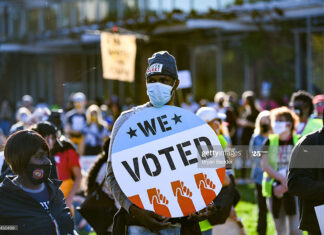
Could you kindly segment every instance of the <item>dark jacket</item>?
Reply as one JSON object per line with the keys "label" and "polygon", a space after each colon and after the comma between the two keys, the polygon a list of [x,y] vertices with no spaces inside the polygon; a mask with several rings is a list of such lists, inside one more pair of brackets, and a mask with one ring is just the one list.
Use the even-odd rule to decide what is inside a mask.
{"label": "dark jacket", "polygon": [[324,127],[322,129],[305,136],[297,143],[292,153],[289,165],[288,184],[288,191],[292,194],[298,196],[300,219],[300,224],[299,229],[307,231],[317,234],[320,234],[320,230],[314,208],[314,206],[323,205],[324,203],[324,150],[323,152],[324,144]]}
{"label": "dark jacket", "polygon": [[[27,235],[31,234],[46,235],[55,235],[60,234],[62,235],[73,234],[74,224],[70,214],[69,208],[66,206],[63,194],[59,187],[62,182],[54,180],[48,180],[46,184],[48,188],[50,201],[49,212],[46,211],[37,201],[15,184],[12,181],[15,176],[7,176],[0,185],[0,225],[18,225],[18,231],[7,232],[1,231],[1,234],[22,234]],[[54,218],[58,226],[59,233],[57,233]]]}

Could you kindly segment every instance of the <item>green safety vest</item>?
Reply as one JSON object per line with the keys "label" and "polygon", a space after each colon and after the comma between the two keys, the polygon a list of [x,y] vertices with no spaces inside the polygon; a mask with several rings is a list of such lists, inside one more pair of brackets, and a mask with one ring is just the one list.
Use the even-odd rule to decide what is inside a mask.
{"label": "green safety vest", "polygon": [[226,148],[227,144],[225,137],[222,135],[218,135],[218,140],[219,138],[220,143],[224,150]]}
{"label": "green safety vest", "polygon": [[[278,158],[279,137],[279,135],[277,134],[270,134],[269,137],[269,146],[268,159],[269,165],[275,169],[276,170],[278,170],[277,160]],[[267,172],[263,172],[262,187],[262,195],[265,197],[271,197],[272,195],[272,186],[274,182],[274,179],[269,176]],[[293,143],[295,146],[300,137],[300,135],[293,134]]]}
{"label": "green safety vest", "polygon": [[318,130],[323,126],[323,122],[322,119],[314,118],[309,118],[305,127],[301,135],[302,136],[303,136],[312,132]]}
{"label": "green safety vest", "polygon": [[[202,232],[207,231],[213,228],[213,227],[209,222],[207,219],[205,220],[204,220],[200,222],[199,223],[200,229]],[[225,149],[227,144],[227,143],[223,135],[218,135],[219,140],[221,145],[222,145],[223,149]]]}

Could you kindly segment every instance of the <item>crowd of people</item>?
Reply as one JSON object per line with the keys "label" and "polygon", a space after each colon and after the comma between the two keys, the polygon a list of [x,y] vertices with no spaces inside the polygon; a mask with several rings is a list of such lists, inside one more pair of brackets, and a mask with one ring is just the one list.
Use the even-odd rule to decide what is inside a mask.
{"label": "crowd of people", "polygon": [[[72,234],[76,231],[90,232],[94,229],[80,214],[76,208],[82,204],[86,195],[90,195],[100,187],[104,193],[115,199],[114,213],[118,210],[112,227],[112,216],[103,231],[98,234],[121,234],[127,225],[128,234],[149,234],[153,231],[160,231],[160,234],[212,234],[213,226],[226,223],[231,219],[240,224],[234,208],[241,197],[235,187],[235,171],[228,165],[222,191],[212,205],[199,213],[190,216],[188,220],[168,220],[150,211],[143,210],[132,203],[123,193],[115,179],[111,164],[111,151],[108,146],[113,144],[116,134],[122,123],[138,111],[153,106],[174,105],[176,91],[179,81],[174,57],[166,52],[157,52],[149,60],[149,66],[159,63],[164,64],[159,71],[147,71],[147,92],[150,102],[136,108],[131,99],[122,108],[118,103],[118,98],[114,95],[108,102],[88,101],[82,92],[73,93],[70,100],[63,109],[40,102],[34,106],[31,95],[24,95],[15,113],[11,108],[8,101],[2,100],[0,112],[0,143],[5,146],[0,155],[0,199],[0,225],[15,223],[26,234],[56,234],[51,231],[59,230],[59,234]],[[313,96],[308,92],[300,90],[292,94],[289,102],[279,106],[276,102],[268,97],[259,100],[252,91],[245,91],[240,98],[235,92],[217,92],[213,101],[203,100],[196,102],[192,94],[188,94],[184,102],[178,102],[181,107],[195,113],[213,129],[225,151],[235,146],[248,146],[249,151],[243,151],[240,161],[240,178],[252,178],[255,184],[255,190],[258,207],[258,219],[257,230],[258,234],[267,234],[267,211],[270,211],[275,223],[275,228],[278,234],[301,234],[303,230],[315,235],[320,233],[313,206],[323,204],[323,169],[310,170],[296,169],[288,164],[292,156],[300,156],[300,146],[312,139],[320,138],[316,144],[323,145],[322,126],[324,95]],[[97,160],[89,172],[81,172],[80,157],[98,155]],[[317,191],[317,196],[303,191],[297,184],[310,184],[306,182],[313,182]],[[247,175],[249,167],[253,167],[251,176]],[[87,183],[82,183],[85,177]],[[31,197],[36,200],[27,200]],[[15,114],[16,120],[12,121]]]}

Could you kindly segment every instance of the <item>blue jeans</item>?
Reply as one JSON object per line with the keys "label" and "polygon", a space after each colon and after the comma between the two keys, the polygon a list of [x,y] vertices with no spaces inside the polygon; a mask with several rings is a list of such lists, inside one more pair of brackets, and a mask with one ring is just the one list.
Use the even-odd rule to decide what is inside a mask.
{"label": "blue jeans", "polygon": [[212,231],[214,230],[211,229],[203,232],[202,231],[202,235],[212,235]]}
{"label": "blue jeans", "polygon": [[128,234],[131,235],[157,235],[155,234],[164,235],[180,235],[180,227],[171,226],[162,230],[161,230],[157,232],[152,232],[148,229],[144,227],[138,226],[129,226],[128,229]]}

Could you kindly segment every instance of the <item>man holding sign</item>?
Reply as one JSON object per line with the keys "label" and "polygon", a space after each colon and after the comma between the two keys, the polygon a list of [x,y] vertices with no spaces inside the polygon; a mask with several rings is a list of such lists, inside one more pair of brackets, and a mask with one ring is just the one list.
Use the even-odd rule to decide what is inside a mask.
{"label": "man holding sign", "polygon": [[[179,83],[176,64],[174,57],[167,52],[163,52],[161,53],[155,53],[149,60],[149,67],[146,72],[147,82],[147,91],[150,101],[150,102],[135,108],[135,112],[131,110],[122,113],[115,123],[112,132],[108,158],[107,181],[112,193],[121,206],[130,214],[134,216],[147,228],[153,231],[157,231],[169,227],[171,223],[166,220],[168,219],[153,212],[144,210],[134,205],[122,191],[115,178],[112,168],[111,158],[112,148],[117,132],[123,123],[136,112],[138,112],[146,108],[153,106],[159,107],[168,104],[172,105],[174,101],[174,97],[175,91]],[[130,134],[136,135],[131,131],[130,129]]]}
{"label": "man holding sign", "polygon": [[[308,231],[308,235],[324,234],[324,160],[323,156],[324,142],[324,126],[320,129],[302,137],[292,151],[289,165],[288,184],[288,192],[298,197],[300,221],[299,230]],[[324,122],[324,114],[323,116],[323,124]]]}
{"label": "man holding sign", "polygon": [[[115,217],[113,233],[123,233],[127,224],[128,226],[128,234],[151,234],[150,231],[158,231],[162,234],[179,234],[181,226],[170,222],[181,222],[182,234],[185,228],[190,228],[190,234],[200,234],[198,223],[185,219],[169,220],[170,217],[181,217],[191,215],[190,218],[200,219],[204,215],[192,216],[191,214],[209,205],[220,191],[225,175],[225,163],[222,168],[198,169],[198,163],[197,152],[201,152],[204,147],[212,148],[212,145],[220,145],[216,134],[202,120],[190,113],[193,117],[189,118],[187,111],[167,105],[173,105],[175,91],[179,83],[175,58],[167,52],[157,52],[148,60],[149,66],[146,73],[147,81],[146,86],[150,102],[125,112],[117,119],[112,132],[109,152],[107,182],[115,198],[128,213],[121,209]],[[118,229],[118,225],[122,224]]]}

